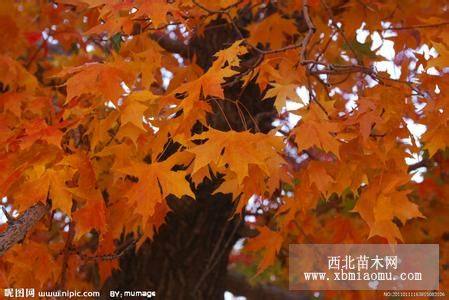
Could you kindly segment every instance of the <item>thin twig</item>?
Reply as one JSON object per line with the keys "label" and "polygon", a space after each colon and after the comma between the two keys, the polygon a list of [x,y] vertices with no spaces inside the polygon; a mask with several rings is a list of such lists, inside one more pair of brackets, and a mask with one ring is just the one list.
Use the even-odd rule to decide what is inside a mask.
{"label": "thin twig", "polygon": [[72,242],[74,238],[75,234],[74,227],[75,229],[75,224],[73,220],[69,223],[68,227],[69,226],[68,234],[65,245],[63,251],[63,259],[61,273],[59,282],[57,286],[57,289],[64,289],[65,287],[67,275],[68,263],[69,258],[70,254],[69,250],[71,247]]}
{"label": "thin twig", "polygon": [[239,38],[239,39],[243,40],[244,44],[261,54],[264,55],[274,54],[302,47],[302,43],[299,43],[290,45],[276,49],[268,50],[264,50],[257,47],[249,42],[244,36],[238,26],[233,19],[229,12],[229,8],[236,6],[243,1],[238,1],[224,9],[220,10],[213,10],[209,9],[195,0],[191,0],[195,5],[205,11],[209,14],[221,14],[226,16],[233,27]]}
{"label": "thin twig", "polygon": [[353,54],[359,64],[361,64],[361,61],[359,56],[352,46],[348,39],[347,38],[345,33],[343,29],[335,22],[334,15],[332,10],[329,6],[325,0],[321,0],[322,5],[324,6],[329,15],[331,22],[331,23],[338,32],[339,32],[343,39],[346,44]]}
{"label": "thin twig", "polygon": [[9,224],[13,224],[15,220],[15,218],[11,215],[10,215],[5,206],[2,206],[2,210],[7,220],[7,221]]}
{"label": "thin twig", "polygon": [[192,0],[192,4],[193,3],[198,7],[207,12],[210,14],[224,14],[226,13],[232,8],[239,5],[239,4],[243,2],[242,0],[239,0],[232,4],[231,4],[224,8],[220,10],[213,10],[209,9],[200,3],[195,0]]}
{"label": "thin twig", "polygon": [[43,49],[44,45],[46,45],[48,36],[47,38],[43,39],[41,43],[38,47],[30,57],[26,64],[25,63],[25,68],[28,68],[33,62],[37,57],[40,51]]}
{"label": "thin twig", "polygon": [[300,57],[302,66],[307,64],[307,46],[312,36],[316,31],[316,28],[313,23],[309,14],[309,7],[308,0],[304,0],[303,3],[303,14],[308,30],[306,35],[302,41],[301,48],[302,46]]}
{"label": "thin twig", "polygon": [[378,29],[375,31],[394,30],[398,31],[405,30],[409,30],[422,29],[439,27],[443,26],[447,26],[449,25],[449,21],[445,21],[447,22],[443,22],[431,24],[423,24],[406,26],[402,26],[398,27],[392,26],[386,28]]}
{"label": "thin twig", "polygon": [[[242,222],[241,220],[236,220],[236,223],[231,233],[226,241],[224,246],[223,247],[221,252],[215,257],[209,257],[211,258],[208,262],[207,266],[205,270],[202,274],[198,281],[193,290],[194,292],[199,289],[203,282],[206,278],[207,276],[215,267],[220,261],[221,256],[225,253],[230,244],[234,238],[234,236],[240,226],[241,226]],[[221,237],[218,244],[219,245],[221,245]],[[225,228],[223,231],[227,228],[225,226]]]}
{"label": "thin twig", "polygon": [[99,260],[106,261],[118,259],[131,249],[134,245],[135,246],[142,236],[143,235],[139,234],[138,237],[131,239],[131,241],[124,245],[123,245],[117,249],[114,253],[102,255],[92,255],[94,256],[86,255],[81,253],[75,249],[70,249],[83,259],[86,260]]}
{"label": "thin twig", "polygon": [[209,98],[212,99],[216,104],[220,110],[229,128],[229,130],[233,130],[233,129],[226,115],[226,114],[219,103],[218,104],[217,98],[213,97]]}

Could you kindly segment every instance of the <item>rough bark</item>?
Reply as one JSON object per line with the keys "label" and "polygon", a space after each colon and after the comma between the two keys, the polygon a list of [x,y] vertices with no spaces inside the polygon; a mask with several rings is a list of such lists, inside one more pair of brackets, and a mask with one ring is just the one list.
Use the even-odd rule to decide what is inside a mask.
{"label": "rough bark", "polygon": [[121,272],[116,272],[104,286],[105,290],[155,290],[159,299],[222,299],[225,289],[224,283],[229,252],[238,237],[237,232],[241,224],[239,216],[233,217],[234,208],[230,195],[217,194],[211,195],[212,191],[217,185],[212,182],[208,182],[199,186],[195,200],[186,197],[181,199],[171,198],[167,200],[172,211],[168,215],[166,221],[152,241],[146,241],[137,253],[130,251],[120,259]]}
{"label": "rough bark", "polygon": [[21,242],[36,223],[43,218],[48,211],[49,207],[41,203],[37,203],[31,207],[26,210],[22,215],[15,219],[11,219],[8,215],[9,220],[8,221],[8,226],[6,230],[0,234],[0,256],[4,254],[8,250],[17,243]]}

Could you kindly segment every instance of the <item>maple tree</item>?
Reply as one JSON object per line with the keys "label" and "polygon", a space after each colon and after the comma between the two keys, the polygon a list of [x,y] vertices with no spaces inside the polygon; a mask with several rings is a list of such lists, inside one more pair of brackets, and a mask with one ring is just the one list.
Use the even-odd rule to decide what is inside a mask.
{"label": "maple tree", "polygon": [[[325,0],[280,1],[228,0],[213,1],[193,0],[97,0],[19,1],[0,1],[0,155],[0,190],[6,222],[0,228],[0,286],[5,287],[34,287],[41,290],[70,289],[153,289],[161,299],[221,299],[225,290],[259,299],[289,299],[294,295],[288,291],[287,251],[290,243],[439,243],[441,252],[441,287],[448,287],[449,113],[449,82],[448,5],[447,1]],[[328,293],[324,295],[372,299],[372,292]],[[384,57],[379,49],[389,43],[393,57]],[[412,126],[425,127],[423,136],[413,133]],[[380,71],[386,61],[396,74]],[[235,243],[243,238],[243,249],[233,250]],[[419,157],[415,163],[407,164],[407,159]],[[418,171],[423,180],[412,180]]]}

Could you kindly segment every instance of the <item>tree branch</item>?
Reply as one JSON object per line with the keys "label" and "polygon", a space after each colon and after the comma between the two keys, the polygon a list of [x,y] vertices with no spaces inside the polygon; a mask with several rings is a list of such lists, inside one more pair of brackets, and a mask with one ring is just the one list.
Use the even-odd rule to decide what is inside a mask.
{"label": "tree branch", "polygon": [[[69,251],[70,248],[73,240],[75,236],[75,222],[72,220],[69,224],[68,236],[67,237],[63,252],[63,259],[61,273],[59,281],[57,285],[58,290],[59,289],[64,289],[66,284],[67,275],[68,263],[70,254]],[[72,212],[74,211],[74,207],[72,207]]]}
{"label": "tree branch", "polygon": [[302,47],[300,55],[301,59],[301,64],[305,65],[308,64],[307,59],[307,47],[310,40],[313,34],[315,33],[316,29],[313,23],[309,14],[309,5],[308,1],[304,1],[303,4],[303,14],[308,30],[306,35],[302,41],[302,43],[301,47]]}
{"label": "tree branch", "polygon": [[431,160],[427,159],[424,159],[416,163],[412,164],[408,166],[408,172],[411,172],[416,170],[422,167],[424,167],[428,168],[432,166]]}
{"label": "tree branch", "polygon": [[171,53],[177,53],[183,57],[189,57],[189,51],[188,46],[181,41],[173,39],[167,34],[163,32],[158,31],[150,34],[151,38],[157,42],[162,48]]}
{"label": "tree branch", "polygon": [[35,224],[43,218],[45,214],[49,211],[49,207],[39,202],[26,210],[21,216],[16,219],[8,220],[9,226],[4,232],[0,233],[0,257],[8,250],[17,243],[21,242],[25,237],[26,235]]}
{"label": "tree branch", "polygon": [[140,233],[136,238],[131,238],[130,241],[123,245],[117,248],[117,249],[114,253],[101,255],[94,255],[92,256],[86,255],[77,250],[73,248],[69,249],[74,252],[83,259],[86,260],[99,260],[106,261],[118,259],[135,246],[142,236]]}
{"label": "tree branch", "polygon": [[377,28],[378,31],[391,30],[401,31],[402,30],[413,30],[422,29],[439,27],[444,26],[448,26],[449,24],[449,22],[440,22],[442,23],[426,24],[422,24],[407,26],[397,26],[399,27],[391,26],[386,28],[378,29]]}

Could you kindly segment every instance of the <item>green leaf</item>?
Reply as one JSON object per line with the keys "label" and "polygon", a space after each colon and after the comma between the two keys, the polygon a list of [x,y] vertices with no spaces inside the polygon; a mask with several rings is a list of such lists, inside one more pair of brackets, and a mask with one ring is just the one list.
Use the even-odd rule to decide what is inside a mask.
{"label": "green leaf", "polygon": [[116,33],[111,39],[112,46],[115,51],[118,53],[121,47],[122,42],[123,42],[121,33]]}
{"label": "green leaf", "polygon": [[355,51],[357,55],[363,58],[364,57],[372,59],[376,59],[378,57],[375,52],[371,50],[372,41],[370,37],[369,36],[363,44],[358,42],[356,38],[349,42],[349,45],[346,43],[343,44],[343,49],[349,52],[353,50]]}

